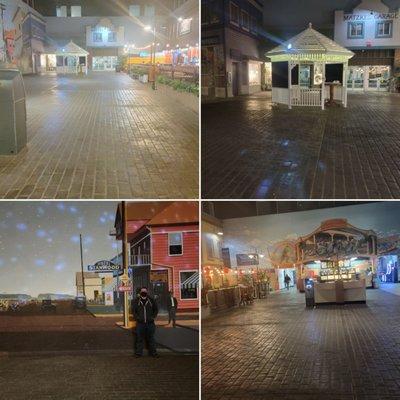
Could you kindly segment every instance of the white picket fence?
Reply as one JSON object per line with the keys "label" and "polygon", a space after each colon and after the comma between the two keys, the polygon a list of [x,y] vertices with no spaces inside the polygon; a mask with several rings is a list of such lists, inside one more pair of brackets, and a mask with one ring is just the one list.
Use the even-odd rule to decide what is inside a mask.
{"label": "white picket fence", "polygon": [[310,88],[312,89],[307,88],[293,87],[291,90],[291,105],[296,106],[317,106],[321,107],[321,88]]}

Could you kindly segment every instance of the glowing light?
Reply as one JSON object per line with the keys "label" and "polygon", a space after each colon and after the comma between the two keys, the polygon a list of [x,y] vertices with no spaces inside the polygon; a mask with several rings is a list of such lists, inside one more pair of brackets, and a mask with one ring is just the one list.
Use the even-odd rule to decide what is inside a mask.
{"label": "glowing light", "polygon": [[70,237],[70,241],[74,243],[79,243],[80,239],[78,235],[74,235]]}
{"label": "glowing light", "polygon": [[47,236],[47,235],[46,231],[42,229],[38,229],[36,232],[36,236],[40,238],[43,238]]}
{"label": "glowing light", "polygon": [[292,44],[290,42],[287,46],[288,49],[290,50],[292,48]]}
{"label": "glowing light", "polygon": [[35,261],[35,265],[40,267],[45,266],[46,263],[44,259],[36,259]]}
{"label": "glowing light", "polygon": [[223,232],[219,231],[217,234],[221,236],[223,236]]}
{"label": "glowing light", "polygon": [[27,231],[27,225],[24,223],[17,223],[16,227],[19,231],[24,232],[22,231]]}

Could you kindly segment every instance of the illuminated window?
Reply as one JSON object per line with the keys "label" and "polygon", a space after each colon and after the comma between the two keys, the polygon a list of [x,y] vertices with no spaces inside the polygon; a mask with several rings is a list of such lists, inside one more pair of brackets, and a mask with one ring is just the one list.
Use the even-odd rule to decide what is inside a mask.
{"label": "illuminated window", "polygon": [[249,31],[250,26],[249,25],[249,14],[245,11],[242,10],[241,14],[241,18],[242,28],[245,30]]}
{"label": "illuminated window", "polygon": [[392,33],[393,21],[383,21],[381,22],[377,22],[376,29],[376,37],[379,38],[391,37],[392,35]]}
{"label": "illuminated window", "polygon": [[102,37],[102,33],[100,32],[93,32],[93,42],[97,42],[95,43],[101,42],[103,41]]}
{"label": "illuminated window", "polygon": [[363,38],[364,36],[364,23],[362,22],[349,22],[348,25],[348,38],[352,39],[359,38]]}
{"label": "illuminated window", "polygon": [[67,7],[65,6],[58,6],[56,9],[56,13],[57,17],[67,17]]}
{"label": "illuminated window", "polygon": [[141,16],[141,9],[140,5],[130,5],[129,8],[129,12],[130,16],[139,17]]}
{"label": "illuminated window", "polygon": [[116,42],[116,32],[112,31],[108,32],[108,42]]}
{"label": "illuminated window", "polygon": [[81,14],[81,6],[71,6],[71,17],[79,17],[83,16]]}
{"label": "illuminated window", "polygon": [[251,86],[260,85],[261,83],[260,65],[257,63],[249,63],[249,85]]}
{"label": "illuminated window", "polygon": [[183,240],[182,233],[180,232],[174,232],[172,233],[168,233],[168,237],[169,255],[182,255],[183,253]]}
{"label": "illuminated window", "polygon": [[230,5],[230,22],[235,25],[239,26],[239,8],[235,3],[231,2]]}

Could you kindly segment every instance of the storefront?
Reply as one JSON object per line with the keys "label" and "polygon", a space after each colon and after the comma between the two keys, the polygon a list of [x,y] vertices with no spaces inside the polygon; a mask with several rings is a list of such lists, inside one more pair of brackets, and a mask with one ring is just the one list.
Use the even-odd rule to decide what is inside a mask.
{"label": "storefront", "polygon": [[398,10],[389,8],[387,4],[380,0],[363,0],[351,11],[335,10],[335,26],[334,35],[335,41],[354,52],[355,56],[350,60],[347,76],[347,82],[349,90],[370,92],[377,91],[396,91],[396,83],[394,77],[400,76],[400,22]]}
{"label": "storefront", "polygon": [[118,63],[118,57],[116,56],[97,56],[92,58],[92,67],[93,71],[115,71]]}
{"label": "storefront", "polygon": [[304,281],[310,277],[314,282],[315,304],[327,303],[366,302],[366,288],[374,286],[374,280],[376,276],[377,251],[377,237],[374,231],[357,228],[348,223],[346,219],[335,219],[322,222],[321,226],[309,235],[299,238],[296,247],[300,277],[297,287],[300,291],[304,291]]}
{"label": "storefront", "polygon": [[390,79],[392,75],[392,67],[388,65],[376,65],[374,66],[349,66],[347,77],[347,85],[349,90],[361,90],[368,91],[366,90],[381,91],[388,91],[389,87]]}

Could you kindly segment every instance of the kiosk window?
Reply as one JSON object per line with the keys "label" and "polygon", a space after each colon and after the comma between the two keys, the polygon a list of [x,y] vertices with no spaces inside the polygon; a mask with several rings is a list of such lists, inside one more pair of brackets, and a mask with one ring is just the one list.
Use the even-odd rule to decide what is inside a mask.
{"label": "kiosk window", "polygon": [[183,253],[183,242],[182,233],[180,232],[175,232],[173,233],[168,233],[168,235],[169,255],[182,255]]}

